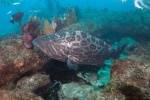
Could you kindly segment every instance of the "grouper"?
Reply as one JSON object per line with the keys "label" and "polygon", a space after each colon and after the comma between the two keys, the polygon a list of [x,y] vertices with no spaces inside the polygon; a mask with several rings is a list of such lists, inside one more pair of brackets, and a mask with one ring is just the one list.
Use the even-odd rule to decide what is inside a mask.
{"label": "grouper", "polygon": [[38,48],[47,55],[51,58],[54,59],[64,62],[66,62],[68,67],[72,69],[77,69],[78,67],[78,65],[92,65],[100,67],[100,66],[104,64],[104,61],[111,58],[115,58],[119,57],[120,53],[124,50],[125,46],[126,45],[123,45],[115,49],[111,47],[113,46],[101,39],[95,37],[87,33],[80,31],[69,31],[67,32],[61,32],[44,36],[42,36],[33,40],[32,42],[34,46]]}

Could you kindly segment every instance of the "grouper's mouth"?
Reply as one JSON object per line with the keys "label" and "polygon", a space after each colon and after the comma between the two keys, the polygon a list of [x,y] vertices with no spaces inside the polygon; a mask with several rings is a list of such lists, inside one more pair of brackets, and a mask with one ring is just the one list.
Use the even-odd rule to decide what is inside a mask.
{"label": "grouper's mouth", "polygon": [[41,42],[39,38],[37,38],[32,41],[32,42],[34,46],[35,47],[36,47],[42,51],[42,52],[46,53],[46,50],[44,46],[43,45],[42,40]]}

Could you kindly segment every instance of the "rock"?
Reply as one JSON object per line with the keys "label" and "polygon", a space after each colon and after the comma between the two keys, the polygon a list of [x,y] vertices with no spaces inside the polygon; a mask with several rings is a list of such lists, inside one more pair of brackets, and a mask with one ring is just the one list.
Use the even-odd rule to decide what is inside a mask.
{"label": "rock", "polygon": [[131,38],[127,37],[128,38],[123,38],[119,41],[118,45],[122,45],[126,44],[126,46],[124,50],[123,49],[123,54],[128,55],[129,55],[130,52],[136,48],[140,46],[140,44],[136,41]]}
{"label": "rock", "polygon": [[58,96],[59,100],[84,100],[85,96],[90,92],[93,91],[92,87],[84,84],[85,85],[73,82],[70,83],[66,84],[64,84],[62,85],[60,91],[58,92]]}
{"label": "rock", "polygon": [[[138,10],[131,11],[127,12],[120,12],[108,10],[106,14],[106,12],[101,10],[92,9],[90,10],[81,10],[81,12],[83,16],[84,19],[82,20],[81,21],[82,26],[84,31],[86,32],[95,34],[97,36],[99,35],[104,36],[102,35],[113,37],[118,37],[120,36],[125,37],[125,35],[127,36],[136,37],[140,38],[146,36],[144,37],[150,36],[149,31],[150,31],[149,27],[150,23],[150,21],[148,17],[150,14],[146,12],[142,12]],[[110,35],[110,33],[112,34],[114,35]]]}
{"label": "rock", "polygon": [[6,83],[14,80],[24,73],[29,71],[39,69],[47,62],[49,58],[39,51],[35,49],[31,50],[26,48],[23,46],[23,42],[21,36],[14,36],[4,39],[0,40],[0,78],[0,85],[4,85]]}
{"label": "rock", "polygon": [[95,91],[91,91],[86,94],[85,98],[81,99],[76,99],[79,100],[125,100],[125,96],[123,94],[122,95],[120,91],[110,91],[112,92],[108,91],[110,92],[104,91],[102,91],[106,83],[107,85],[107,82],[105,81],[109,80],[110,77],[107,76],[111,75],[107,72],[111,71],[107,69],[109,68],[105,66],[107,68],[104,68],[100,69],[98,73],[97,74],[95,73],[85,73],[84,77],[82,74],[78,73],[78,76],[85,80],[86,80],[86,81],[91,83],[91,86],[94,90]]}
{"label": "rock", "polygon": [[39,96],[38,96],[35,94],[29,91],[23,90],[12,90],[14,91],[1,90],[0,93],[0,100],[45,100],[43,99]]}
{"label": "rock", "polygon": [[[103,75],[98,75],[98,74],[93,72],[93,73],[86,72],[84,75],[81,73],[79,73],[76,75],[86,81],[86,83],[90,84],[94,90],[99,90],[105,85],[103,84],[107,84],[101,81],[106,80],[108,79],[106,78],[110,79],[107,77],[108,78],[101,76]],[[99,74],[100,72],[101,71],[103,70],[99,70]],[[108,73],[107,72],[107,74],[108,74]],[[106,79],[103,79],[104,78]]]}
{"label": "rock", "polygon": [[[111,69],[111,79],[113,83],[111,83],[114,88],[118,88],[126,97],[128,99],[136,99],[140,98],[140,100],[146,99],[150,99],[150,91],[149,93],[150,87],[150,64],[147,64],[143,62],[134,60],[133,59],[125,58],[127,59],[122,59],[116,60],[114,64]],[[149,63],[150,59],[146,61],[148,61]]]}
{"label": "rock", "polygon": [[21,79],[17,82],[17,87],[20,89],[31,91],[34,91],[49,84],[50,84],[50,80],[48,75],[36,74],[33,75],[28,77],[25,77]]}

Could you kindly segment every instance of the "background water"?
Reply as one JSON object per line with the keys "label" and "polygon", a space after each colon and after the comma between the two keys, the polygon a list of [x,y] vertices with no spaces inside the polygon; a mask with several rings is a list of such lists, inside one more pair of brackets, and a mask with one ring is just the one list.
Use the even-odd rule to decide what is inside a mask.
{"label": "background water", "polygon": [[[31,1],[25,0],[18,0],[13,2],[13,0],[6,0],[8,1],[12,1],[11,4],[7,5],[0,4],[0,11],[1,9],[0,18],[0,37],[4,37],[10,34],[18,34],[20,32],[19,28],[18,23],[13,24],[9,22],[11,18],[11,16],[15,13],[20,11],[25,13],[24,14],[23,22],[27,21],[30,15],[37,15],[42,12],[46,10],[45,9],[49,8],[46,3],[45,0],[29,0]],[[136,8],[134,7],[133,0],[128,0],[124,3],[121,2],[121,0],[60,0],[60,4],[62,7],[77,6],[80,8],[87,9],[85,8],[96,9],[101,9],[108,8],[109,10],[118,11],[126,11],[135,10]],[[17,5],[14,5],[12,4],[17,2],[21,3]],[[33,11],[37,11],[40,10],[39,12],[30,12]],[[49,11],[50,12],[43,12],[46,13],[54,13]],[[9,14],[7,13],[11,11],[11,13]],[[56,0],[52,0],[53,2]],[[56,9],[58,8],[53,8]],[[57,7],[56,5],[55,7]],[[44,15],[43,16],[44,18]]]}
{"label": "background water", "polygon": [[[60,98],[59,100],[75,100],[73,99],[81,100],[84,96],[80,95],[87,95],[88,88],[82,87],[88,85],[89,89],[95,89],[89,92],[91,99],[87,100],[100,100],[100,98],[105,98],[108,100],[113,100],[117,99],[116,97],[125,97],[127,98],[122,100],[144,100],[137,98],[149,97],[146,100],[150,100],[149,81],[150,71],[150,13],[148,8],[150,5],[150,0],[143,0],[145,4],[146,1],[148,6],[147,8],[139,9],[135,7],[134,2],[136,0],[126,0],[126,2],[122,2],[121,0],[0,0],[0,71],[0,88],[3,84],[2,90],[8,88],[11,92],[11,96],[8,95],[8,98],[13,97],[12,93],[16,94],[18,98],[18,92],[13,92],[22,88],[19,86],[23,86],[23,89],[29,89],[33,87],[39,88],[33,92],[47,100],[57,100]],[[92,46],[94,43],[95,39],[91,38],[86,40],[94,42],[81,48],[83,59],[85,59],[89,51],[90,53],[91,64],[93,64],[96,57],[100,58],[100,63],[104,63],[107,65],[100,65],[96,67],[93,66],[81,65],[77,71],[68,69],[66,64],[52,59],[47,62],[48,58],[44,54],[40,53],[32,43],[33,39],[37,38],[44,35],[52,34],[70,30],[80,30],[105,41],[103,42],[95,43],[96,47],[99,43],[101,47],[93,51],[89,48],[97,48]],[[15,22],[13,24],[9,22],[13,14],[18,12],[23,12],[24,14],[21,23]],[[52,49],[48,43],[48,42],[39,41],[39,46],[47,52]],[[58,48],[62,53],[61,45],[64,45],[64,43],[57,44],[60,41],[56,41],[56,49],[55,48],[55,41],[53,48],[55,52]],[[49,78],[48,79],[40,78],[30,78],[31,75],[34,75],[38,73]],[[37,84],[40,79],[42,82],[51,81],[52,84],[48,84],[46,87],[41,86]],[[70,54],[72,55],[77,53],[78,56],[80,48],[78,48]],[[103,90],[107,93],[103,96],[99,90]],[[66,40],[75,39],[72,36],[65,38]],[[82,45],[83,40],[76,45]],[[69,61],[66,55],[65,61]],[[69,49],[75,48],[69,46]],[[79,89],[85,89],[85,92]],[[2,93],[0,89],[0,98]],[[61,88],[66,85],[65,89]],[[6,40],[6,36],[10,36]],[[25,79],[29,77],[29,81]],[[79,86],[75,86],[77,82]],[[28,97],[24,92],[25,96],[23,97]],[[78,60],[82,59],[80,56]],[[115,95],[114,99],[111,97]],[[39,82],[40,85],[44,84]],[[6,98],[7,95],[3,94]],[[18,34],[16,35],[10,35],[12,34]],[[78,88],[80,92],[77,92]],[[107,47],[108,44],[110,48]],[[53,35],[55,39],[55,35]]]}

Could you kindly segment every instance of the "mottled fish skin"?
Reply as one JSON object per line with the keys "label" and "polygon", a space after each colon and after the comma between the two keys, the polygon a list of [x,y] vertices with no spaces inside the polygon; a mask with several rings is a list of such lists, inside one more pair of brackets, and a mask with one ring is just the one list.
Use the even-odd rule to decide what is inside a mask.
{"label": "mottled fish skin", "polygon": [[82,64],[99,66],[103,64],[105,60],[109,58],[112,51],[111,46],[104,41],[93,36],[89,34],[85,33],[81,31],[72,31],[68,32],[62,32],[46,36],[44,36],[37,38],[33,40],[33,44],[37,47],[47,55],[51,58],[64,62],[68,62],[67,61],[69,55],[69,61],[70,59],[73,64]]}

